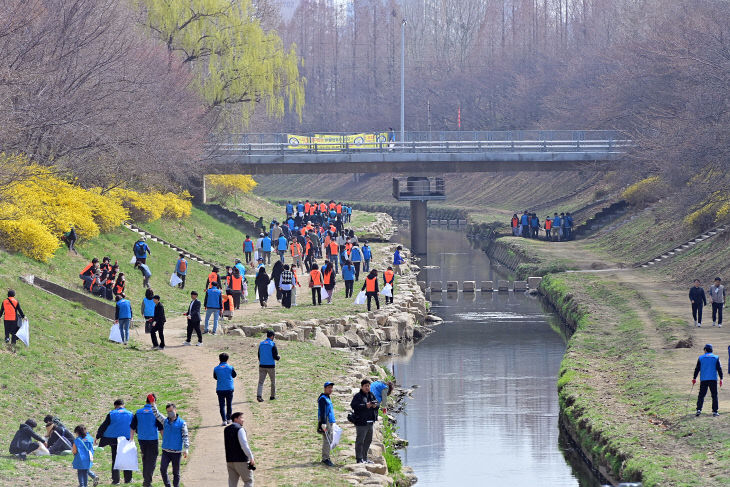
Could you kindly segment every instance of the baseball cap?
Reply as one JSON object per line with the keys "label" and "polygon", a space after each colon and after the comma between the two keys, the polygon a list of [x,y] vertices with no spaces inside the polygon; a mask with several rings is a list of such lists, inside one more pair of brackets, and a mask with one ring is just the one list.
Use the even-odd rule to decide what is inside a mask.
{"label": "baseball cap", "polygon": [[328,381],[324,383],[324,386],[325,388],[331,385],[333,386],[335,384],[332,382]]}

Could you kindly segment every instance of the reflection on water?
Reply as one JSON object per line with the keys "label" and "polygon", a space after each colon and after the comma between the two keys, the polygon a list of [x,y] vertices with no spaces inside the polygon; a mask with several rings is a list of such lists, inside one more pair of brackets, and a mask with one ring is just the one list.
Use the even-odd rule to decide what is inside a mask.
{"label": "reflection on water", "polygon": [[[392,366],[399,383],[406,387],[418,385],[404,413],[398,417],[399,435],[409,440],[409,446],[402,454],[405,464],[413,467],[421,485],[594,486],[598,483],[571,468],[563,454],[559,437],[556,377],[565,348],[565,339],[548,324],[549,316],[538,299],[524,294],[500,293],[444,294],[439,301],[432,301],[432,310],[446,321],[407,355],[386,359],[385,363]],[[482,251],[471,251],[468,243],[461,234],[429,228],[429,258],[420,264],[438,265],[440,269],[428,269],[429,280],[491,280],[499,278],[499,270],[493,269]]]}

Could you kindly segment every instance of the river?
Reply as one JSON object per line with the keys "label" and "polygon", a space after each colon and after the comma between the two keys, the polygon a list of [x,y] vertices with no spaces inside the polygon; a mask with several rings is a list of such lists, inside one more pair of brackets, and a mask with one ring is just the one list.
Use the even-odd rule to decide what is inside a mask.
{"label": "river", "polygon": [[[407,356],[389,358],[383,362],[392,367],[398,383],[405,387],[417,386],[403,413],[397,415],[398,435],[408,440],[409,446],[400,453],[405,465],[413,467],[421,486],[465,485],[591,487],[599,485],[562,435],[558,425],[559,410],[556,384],[559,365],[566,348],[566,341],[556,317],[538,298],[521,293],[478,293],[472,294],[443,293],[439,300],[432,298],[432,311],[445,320]],[[504,273],[493,267],[485,253],[473,248],[463,233],[430,227],[429,233],[428,256],[418,264],[439,267],[422,271],[421,280],[471,280],[478,281],[505,278]],[[408,246],[407,231],[396,237]]]}

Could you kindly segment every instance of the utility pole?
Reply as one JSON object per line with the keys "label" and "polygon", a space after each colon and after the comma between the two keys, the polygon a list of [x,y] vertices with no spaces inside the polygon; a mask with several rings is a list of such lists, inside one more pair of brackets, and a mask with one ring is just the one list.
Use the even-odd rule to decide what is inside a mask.
{"label": "utility pole", "polygon": [[401,143],[405,143],[404,101],[405,83],[405,27],[407,22],[404,18],[402,22],[401,55],[401,95],[400,118]]}

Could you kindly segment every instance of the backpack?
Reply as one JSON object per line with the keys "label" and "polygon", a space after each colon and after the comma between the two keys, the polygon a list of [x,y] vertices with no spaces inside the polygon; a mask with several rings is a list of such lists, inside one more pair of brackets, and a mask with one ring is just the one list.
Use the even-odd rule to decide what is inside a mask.
{"label": "backpack", "polygon": [[179,267],[179,271],[181,272],[185,272],[187,268],[187,262],[184,260],[180,260]]}
{"label": "backpack", "polygon": [[136,254],[134,255],[141,254],[142,254],[142,251],[144,243],[145,242],[139,241],[134,244],[133,251]]}

